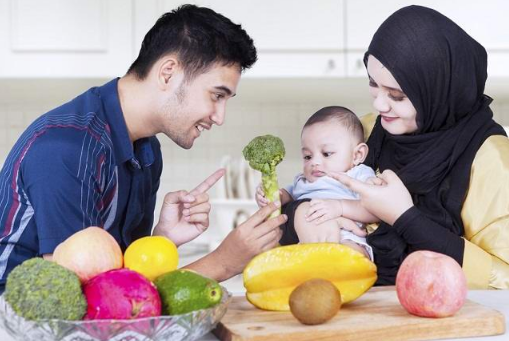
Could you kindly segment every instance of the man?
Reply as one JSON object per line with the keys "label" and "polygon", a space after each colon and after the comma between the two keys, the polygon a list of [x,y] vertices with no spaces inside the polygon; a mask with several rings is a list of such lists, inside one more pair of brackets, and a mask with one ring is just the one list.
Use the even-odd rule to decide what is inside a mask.
{"label": "man", "polygon": [[[203,130],[224,123],[226,101],[235,95],[242,71],[252,66],[257,58],[253,41],[242,28],[223,16],[207,8],[185,5],[162,16],[145,36],[139,55],[124,77],[113,80],[103,86],[91,89],[69,102],[43,115],[28,127],[12,149],[0,174],[0,291],[3,291],[7,276],[14,267],[29,258],[40,256],[50,259],[54,248],[72,234],[89,226],[100,226],[109,231],[124,249],[134,240],[151,234],[156,195],[162,170],[162,156],[156,134],[163,133],[184,149],[190,149]],[[281,235],[278,226],[286,220],[285,216],[265,221],[266,217],[277,208],[275,204],[261,210],[232,232],[216,250],[187,267],[220,281],[239,273],[253,256],[276,245]],[[206,191],[224,174],[224,170],[218,170],[192,191],[179,191],[166,194],[161,212],[152,234],[167,236],[179,245],[194,239],[208,227],[210,206]]]}

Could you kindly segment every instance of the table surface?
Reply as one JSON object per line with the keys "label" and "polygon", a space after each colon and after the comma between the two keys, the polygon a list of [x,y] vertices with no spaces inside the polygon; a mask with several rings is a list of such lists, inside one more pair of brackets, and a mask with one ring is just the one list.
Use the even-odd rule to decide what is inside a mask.
{"label": "table surface", "polygon": [[[504,314],[506,323],[506,333],[502,335],[486,337],[467,338],[455,339],[456,340],[460,340],[467,341],[465,340],[480,341],[484,340],[489,341],[507,341],[509,337],[509,290],[470,290],[468,294],[468,299],[483,305],[497,310]],[[4,330],[0,328],[0,341],[14,341],[14,339]],[[209,333],[198,341],[209,341],[218,340],[215,336]],[[243,295],[243,291],[233,291],[233,295]]]}
{"label": "table surface", "polygon": [[[506,328],[506,332],[502,335],[483,337],[466,338],[448,339],[449,340],[474,341],[505,341],[509,340],[509,290],[469,290],[467,298],[472,301],[497,310],[505,315]],[[201,341],[215,341],[219,340],[212,334],[210,333],[199,340]],[[243,295],[243,292],[234,292],[234,295]]]}

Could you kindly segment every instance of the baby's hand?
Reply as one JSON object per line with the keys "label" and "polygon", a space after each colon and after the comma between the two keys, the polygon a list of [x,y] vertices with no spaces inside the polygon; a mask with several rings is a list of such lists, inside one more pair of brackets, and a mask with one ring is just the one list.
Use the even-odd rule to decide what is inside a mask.
{"label": "baby's hand", "polygon": [[317,225],[329,220],[335,219],[342,216],[343,212],[342,204],[340,200],[328,199],[312,199],[310,203],[308,211],[306,214],[306,220],[309,222],[315,222]]}
{"label": "baby's hand", "polygon": [[262,188],[262,186],[263,185],[259,184],[256,189],[256,192],[255,199],[258,206],[260,208],[264,207],[269,204],[269,200],[266,198]]}
{"label": "baby's hand", "polygon": [[337,219],[337,222],[341,229],[346,230],[351,232],[357,236],[362,237],[366,237],[368,232],[364,229],[360,227],[354,222],[352,220],[341,217]]}

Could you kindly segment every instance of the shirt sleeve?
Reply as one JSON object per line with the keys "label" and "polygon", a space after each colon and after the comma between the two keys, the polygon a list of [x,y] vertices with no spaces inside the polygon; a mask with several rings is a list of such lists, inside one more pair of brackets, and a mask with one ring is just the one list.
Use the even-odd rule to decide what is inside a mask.
{"label": "shirt sleeve", "polygon": [[470,288],[483,289],[509,289],[509,185],[509,140],[504,136],[492,136],[486,140],[477,153],[472,166],[470,185],[462,210],[461,214],[465,230],[465,245],[463,267]]}
{"label": "shirt sleeve", "polygon": [[456,260],[459,264],[463,264],[464,239],[431,220],[416,207],[413,206],[400,216],[393,225],[394,230],[405,240],[409,247],[409,252],[420,250],[428,250],[437,252],[448,255]]}
{"label": "shirt sleeve", "polygon": [[372,168],[362,164],[356,167],[358,170],[355,175],[354,177],[358,180],[364,182],[368,179],[377,176]]}
{"label": "shirt sleeve", "polygon": [[28,151],[22,163],[22,176],[28,199],[34,210],[34,217],[37,228],[40,254],[52,253],[57,245],[74,233],[88,226],[103,226],[109,204],[108,200],[112,199],[116,184],[112,177],[115,173],[111,165],[111,156],[105,149],[99,138],[75,129],[50,129],[41,136],[37,138]]}

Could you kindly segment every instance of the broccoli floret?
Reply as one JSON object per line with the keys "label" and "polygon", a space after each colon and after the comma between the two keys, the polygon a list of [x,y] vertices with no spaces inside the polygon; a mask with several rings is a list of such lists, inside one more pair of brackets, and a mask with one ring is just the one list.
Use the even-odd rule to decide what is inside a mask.
{"label": "broccoli floret", "polygon": [[[280,138],[270,135],[265,135],[254,138],[243,150],[244,157],[252,168],[261,172],[262,174],[262,185],[265,196],[271,202],[280,200],[279,189],[277,178],[276,167],[283,159],[285,155],[285,150],[283,142]],[[274,217],[280,215],[280,209],[269,216]]]}
{"label": "broccoli floret", "polygon": [[45,260],[41,258],[32,258],[15,267],[8,276],[5,291],[5,299],[17,314],[28,320],[55,319],[70,320],[78,320],[82,318],[86,312],[87,304],[85,297],[82,291],[79,279],[75,273],[53,262]]}

